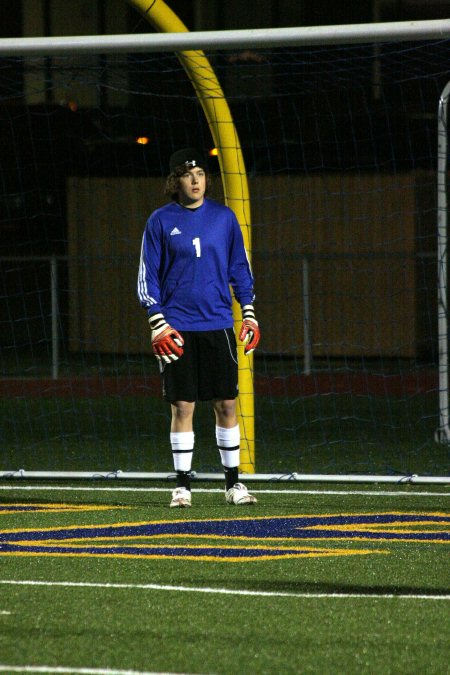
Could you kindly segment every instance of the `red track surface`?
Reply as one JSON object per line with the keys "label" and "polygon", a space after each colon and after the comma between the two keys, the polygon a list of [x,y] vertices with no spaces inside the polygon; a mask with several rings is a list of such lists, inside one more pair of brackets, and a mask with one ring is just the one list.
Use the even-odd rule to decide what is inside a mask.
{"label": "red track surface", "polygon": [[[369,374],[360,372],[336,373],[319,373],[308,376],[302,375],[291,375],[284,377],[268,377],[258,376],[255,380],[255,393],[261,395],[298,397],[319,394],[346,394],[384,396],[411,396],[436,392],[438,387],[438,377],[435,371],[399,375]],[[105,396],[144,396],[161,394],[161,384],[158,376],[153,377],[87,378],[82,379],[62,378],[57,380],[49,379],[6,378],[0,380],[0,397],[87,397],[91,398]]]}

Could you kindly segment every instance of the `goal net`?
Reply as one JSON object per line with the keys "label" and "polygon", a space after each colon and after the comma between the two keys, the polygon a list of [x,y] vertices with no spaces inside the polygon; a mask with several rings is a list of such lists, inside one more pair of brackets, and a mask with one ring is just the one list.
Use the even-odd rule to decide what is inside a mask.
{"label": "goal net", "polygon": [[[434,440],[439,421],[438,379],[436,220],[436,135],[438,98],[447,81],[448,39],[340,45],[221,49],[206,52],[227,99],[242,147],[250,192],[253,270],[256,280],[256,309],[263,336],[254,360],[256,474],[307,475],[443,476],[448,473],[448,446]],[[1,475],[18,471],[128,473],[172,472],[168,407],[161,399],[159,375],[150,347],[149,330],[135,291],[142,232],[149,213],[164,203],[164,183],[170,154],[179,147],[196,145],[208,153],[214,145],[201,105],[175,53],[134,52],[102,55],[100,38],[98,53],[0,57],[1,146],[0,167],[1,365]],[[202,473],[219,471],[211,406],[199,403],[195,421],[196,445],[193,470]],[[218,161],[212,152],[213,198],[224,199]]]}

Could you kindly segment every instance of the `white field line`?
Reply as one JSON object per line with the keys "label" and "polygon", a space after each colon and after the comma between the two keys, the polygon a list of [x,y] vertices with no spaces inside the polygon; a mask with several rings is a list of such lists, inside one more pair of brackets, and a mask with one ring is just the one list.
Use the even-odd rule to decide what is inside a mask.
{"label": "white field line", "polygon": [[[352,495],[384,497],[396,496],[405,497],[450,497],[450,490],[443,492],[414,491],[358,490],[317,490],[287,489],[283,488],[277,489],[258,489],[251,486],[251,492],[262,494],[318,495],[337,495],[352,496]],[[0,485],[0,490],[46,491],[107,492],[170,492],[173,488],[172,484],[166,487],[114,487],[106,486],[102,487],[92,486],[57,486],[53,485],[49,486],[31,485],[26,486],[8,485]],[[194,486],[191,492],[200,493],[223,493],[225,490],[218,488],[197,488]]]}
{"label": "white field line", "polygon": [[0,672],[13,673],[35,673],[62,674],[67,673],[77,675],[177,675],[173,673],[158,673],[145,671],[125,670],[120,670],[89,668],[73,668],[57,666],[58,667],[46,666],[18,666],[4,665],[0,664]]}
{"label": "white field line", "polygon": [[25,580],[0,580],[0,585],[28,586],[41,587],[86,588],[97,588],[119,590],[143,590],[177,592],[184,592],[243,596],[296,598],[309,599],[346,599],[350,598],[373,599],[429,600],[450,600],[450,594],[431,595],[425,594],[354,593],[336,592],[335,593],[303,592],[296,593],[292,592],[256,591],[221,588],[193,587],[153,584],[136,584],[114,583],[55,581]]}

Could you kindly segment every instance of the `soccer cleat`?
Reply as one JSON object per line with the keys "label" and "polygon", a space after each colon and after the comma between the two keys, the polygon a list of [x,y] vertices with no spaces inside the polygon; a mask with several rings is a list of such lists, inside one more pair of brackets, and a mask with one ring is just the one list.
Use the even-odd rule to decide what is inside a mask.
{"label": "soccer cleat", "polygon": [[177,487],[172,493],[172,499],[170,504],[170,508],[182,508],[191,507],[191,492],[183,487]]}
{"label": "soccer cleat", "polygon": [[246,505],[253,504],[257,503],[257,499],[252,495],[248,493],[246,486],[241,483],[236,483],[233,487],[226,491],[225,496],[226,501],[228,504],[241,505]]}

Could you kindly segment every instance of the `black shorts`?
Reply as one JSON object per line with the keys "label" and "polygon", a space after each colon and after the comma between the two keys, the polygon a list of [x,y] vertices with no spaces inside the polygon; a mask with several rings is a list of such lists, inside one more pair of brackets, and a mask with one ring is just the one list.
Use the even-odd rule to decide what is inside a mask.
{"label": "black shorts", "polygon": [[233,328],[211,331],[180,331],[184,340],[184,354],[176,361],[162,366],[163,389],[163,396],[168,402],[183,401],[198,401],[234,399],[238,396],[238,370],[236,340]]}

